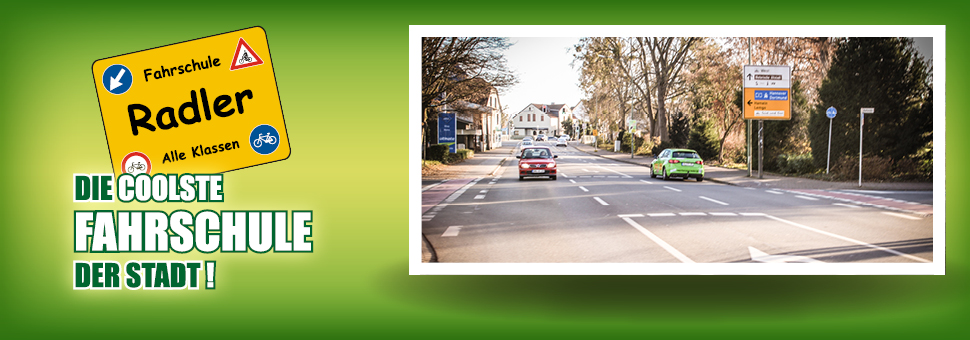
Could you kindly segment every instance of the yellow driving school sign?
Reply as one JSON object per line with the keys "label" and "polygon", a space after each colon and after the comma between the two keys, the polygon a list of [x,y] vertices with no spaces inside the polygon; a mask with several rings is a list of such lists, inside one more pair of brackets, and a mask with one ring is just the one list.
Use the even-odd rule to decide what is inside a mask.
{"label": "yellow driving school sign", "polygon": [[94,61],[92,68],[111,160],[115,175],[126,173],[219,173],[286,159],[291,154],[266,33],[260,26]]}

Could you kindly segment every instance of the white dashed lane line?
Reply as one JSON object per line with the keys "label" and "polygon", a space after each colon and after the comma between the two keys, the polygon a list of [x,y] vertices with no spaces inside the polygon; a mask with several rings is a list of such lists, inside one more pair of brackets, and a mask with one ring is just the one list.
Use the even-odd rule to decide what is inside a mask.
{"label": "white dashed lane line", "polygon": [[724,205],[730,205],[727,203],[723,202],[713,199],[703,196],[697,196],[700,198],[717,204]]}
{"label": "white dashed lane line", "polygon": [[585,192],[588,192],[589,190],[583,186],[579,186],[579,188]]}
{"label": "white dashed lane line", "polygon": [[797,195],[795,197],[806,200],[815,201],[816,201],[819,199],[805,196]]}
{"label": "white dashed lane line", "polygon": [[784,194],[781,192],[770,190],[766,190],[765,192],[767,193],[779,195],[780,195]]}
{"label": "white dashed lane line", "polygon": [[677,192],[681,192],[682,190],[674,188],[668,186],[664,186],[664,188]]}
{"label": "white dashed lane line", "polygon": [[600,203],[600,204],[605,206],[610,205],[598,197],[593,197],[594,199],[595,200]]}
{"label": "white dashed lane line", "polygon": [[862,207],[854,205],[839,203],[833,203],[833,205],[845,207],[858,209]]}
{"label": "white dashed lane line", "polygon": [[453,237],[458,236],[459,233],[462,226],[449,226],[441,236],[442,237]]}

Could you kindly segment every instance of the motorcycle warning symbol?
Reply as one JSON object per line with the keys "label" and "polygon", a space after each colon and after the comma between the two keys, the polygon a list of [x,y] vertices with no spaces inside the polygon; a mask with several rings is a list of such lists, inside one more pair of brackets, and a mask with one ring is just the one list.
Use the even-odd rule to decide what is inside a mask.
{"label": "motorcycle warning symbol", "polygon": [[230,67],[230,71],[259,65],[263,64],[263,60],[258,56],[241,36],[236,47],[232,63]]}

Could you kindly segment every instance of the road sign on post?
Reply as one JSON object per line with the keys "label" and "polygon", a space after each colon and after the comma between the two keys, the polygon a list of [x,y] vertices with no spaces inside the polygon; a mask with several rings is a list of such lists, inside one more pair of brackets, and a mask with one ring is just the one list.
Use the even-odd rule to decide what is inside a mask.
{"label": "road sign on post", "polygon": [[862,168],[863,146],[863,136],[864,116],[866,113],[873,114],[874,112],[874,108],[861,108],[860,113],[860,140],[859,163],[859,187],[863,186],[862,185]]}
{"label": "road sign on post", "polygon": [[791,120],[791,71],[790,66],[782,65],[744,65],[743,70],[744,97],[743,99],[744,119],[775,120]]}
{"label": "road sign on post", "polygon": [[837,111],[834,107],[829,107],[826,111],[826,115],[830,120],[828,147],[827,157],[826,174],[830,173],[829,172],[830,158],[831,150],[831,146],[832,124],[832,119],[836,117]]}

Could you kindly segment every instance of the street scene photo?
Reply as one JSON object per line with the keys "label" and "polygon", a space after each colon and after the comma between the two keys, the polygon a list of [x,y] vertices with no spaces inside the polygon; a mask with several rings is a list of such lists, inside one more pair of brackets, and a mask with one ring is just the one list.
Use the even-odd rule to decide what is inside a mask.
{"label": "street scene photo", "polygon": [[[933,43],[933,37],[579,37],[571,38],[433,37],[421,37],[421,92],[420,139],[420,237],[421,263],[494,264],[736,264],[737,271],[672,270],[667,273],[763,273],[749,269],[757,263],[784,264],[784,273],[882,273],[867,267],[817,267],[823,264],[942,264],[941,229],[934,230],[934,207],[942,208],[941,187],[934,196],[934,170]],[[925,273],[903,269],[884,273]],[[567,273],[590,273],[589,268]]]}

